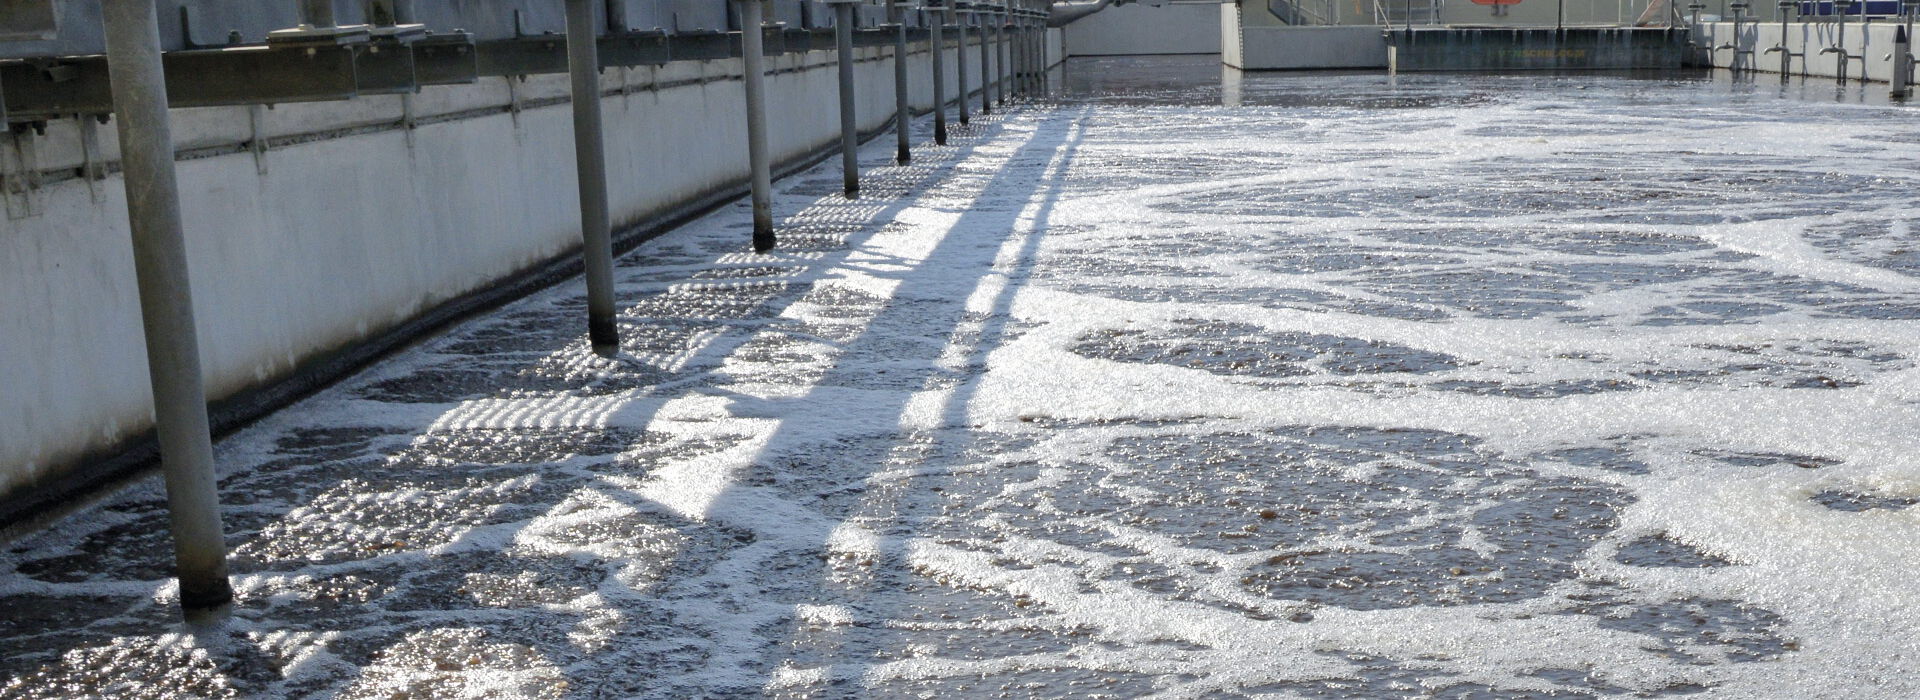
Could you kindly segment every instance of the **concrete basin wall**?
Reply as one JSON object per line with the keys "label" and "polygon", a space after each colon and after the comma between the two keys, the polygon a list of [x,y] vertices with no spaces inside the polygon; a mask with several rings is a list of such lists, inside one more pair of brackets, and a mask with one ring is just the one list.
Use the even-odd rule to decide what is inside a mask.
{"label": "concrete basin wall", "polygon": [[1395,68],[1405,71],[1613,70],[1679,68],[1687,52],[1684,34],[1677,30],[1624,28],[1545,28],[1526,29],[1470,28],[1395,30],[1387,38],[1393,46]]}
{"label": "concrete basin wall", "polygon": [[1387,43],[1381,27],[1372,25],[1280,27],[1237,23],[1231,13],[1235,12],[1235,5],[1223,5],[1223,12],[1228,14],[1223,23],[1223,63],[1246,70],[1382,69],[1387,67]]}
{"label": "concrete basin wall", "polygon": [[[1827,21],[1786,23],[1784,32],[1779,22],[1741,22],[1737,31],[1733,22],[1706,22],[1693,26],[1694,43],[1698,47],[1697,56],[1718,68],[1735,68],[1780,74],[1783,67],[1781,53],[1766,53],[1767,49],[1784,44],[1794,54],[1786,68],[1789,75],[1839,78],[1842,74],[1842,63],[1848,63],[1844,73],[1847,78],[1886,82],[1892,77],[1892,49],[1896,25],[1888,22],[1863,23],[1850,20],[1843,30],[1828,17]],[[1837,46],[1858,58],[1843,59],[1837,54],[1820,55],[1823,49]]]}

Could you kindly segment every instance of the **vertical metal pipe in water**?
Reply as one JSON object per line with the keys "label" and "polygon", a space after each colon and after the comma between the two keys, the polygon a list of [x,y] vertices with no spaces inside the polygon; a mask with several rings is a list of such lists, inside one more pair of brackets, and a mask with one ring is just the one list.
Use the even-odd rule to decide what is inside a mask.
{"label": "vertical metal pipe in water", "polygon": [[120,143],[136,277],[182,609],[190,621],[217,612],[232,600],[215,477],[210,431],[191,294],[155,2],[151,0],[105,0],[103,11],[110,89]]}
{"label": "vertical metal pipe in water", "polygon": [[567,51],[570,77],[575,152],[583,241],[583,257],[587,287],[589,339],[594,353],[610,357],[618,352],[612,276],[612,253],[597,48],[597,33],[594,21],[595,8],[606,6],[595,0],[566,0]]}
{"label": "vertical metal pipe in water", "polygon": [[776,247],[776,239],[772,220],[770,170],[770,158],[766,132],[766,109],[764,93],[764,10],[761,0],[738,0],[741,4],[743,75],[746,103],[753,227],[752,244],[756,252],[764,253]]}
{"label": "vertical metal pipe in water", "polygon": [[991,47],[991,22],[992,16],[990,12],[976,12],[975,16],[980,18],[979,39],[979,60],[981,80],[980,111],[982,115],[991,115],[992,93],[994,82],[990,59]]}
{"label": "vertical metal pipe in water", "polygon": [[1036,94],[1044,98],[1048,93],[1048,69],[1049,71],[1047,48],[1047,29],[1044,21],[1036,17],[1034,21],[1033,39],[1035,61],[1034,74]]}
{"label": "vertical metal pipe in water", "polygon": [[945,10],[937,5],[929,4],[931,21],[930,44],[933,79],[933,103],[935,141],[937,145],[945,145],[947,141],[946,108],[944,72],[944,47],[943,26],[945,22]]}
{"label": "vertical metal pipe in water", "polygon": [[1908,96],[1912,57],[1910,52],[1909,35],[1905,26],[1896,25],[1893,49],[1890,96],[1894,98],[1904,98]]}
{"label": "vertical metal pipe in water", "polygon": [[1839,81],[1843,83],[1847,80],[1850,56],[1845,45],[1845,32],[1847,24],[1847,15],[1852,3],[1848,0],[1834,0],[1833,5],[1837,12],[1838,20],[1835,48],[1837,64],[1836,72]]}
{"label": "vertical metal pipe in water", "polygon": [[854,86],[854,61],[853,42],[854,2],[839,2],[834,4],[835,14],[835,32],[838,64],[839,96],[844,195],[850,199],[858,196],[859,186],[859,175],[857,159],[858,133]]}
{"label": "vertical metal pipe in water", "polygon": [[998,66],[999,70],[997,94],[1000,104],[1004,106],[1009,102],[1009,93],[1012,87],[1011,51],[1007,33],[1006,18],[1006,6],[1002,4],[995,21],[995,36],[999,55]]}
{"label": "vertical metal pipe in water", "polygon": [[1008,98],[1016,97],[1020,95],[1019,74],[1021,63],[1020,58],[1019,31],[1013,15],[1010,11],[1003,19],[1004,24],[1002,28],[1003,38],[1003,52],[1006,56],[1008,65],[1006,69],[1007,91],[1013,94]]}
{"label": "vertical metal pipe in water", "polygon": [[1013,21],[1011,42],[1015,56],[1015,67],[1014,80],[1017,94],[1023,97],[1030,97],[1031,93],[1027,79],[1030,65],[1029,52],[1029,47],[1027,43],[1027,29],[1024,15],[1020,15]]}
{"label": "vertical metal pipe in water", "polygon": [[952,2],[957,28],[957,49],[956,53],[958,113],[959,122],[964,125],[969,123],[970,119],[968,103],[971,98],[969,89],[967,31],[968,14],[958,10],[957,2]]}
{"label": "vertical metal pipe in water", "polygon": [[1044,96],[1050,93],[1051,67],[1049,49],[1050,37],[1044,14],[1036,19],[1036,31],[1037,53],[1039,57],[1038,76],[1040,94]]}
{"label": "vertical metal pipe in water", "polygon": [[896,163],[904,166],[911,162],[909,126],[911,116],[908,74],[909,55],[905,17],[909,2],[895,2],[890,5],[896,30],[895,37],[894,66],[896,108],[895,125],[897,140]]}
{"label": "vertical metal pipe in water", "polygon": [[1043,78],[1046,67],[1046,57],[1044,48],[1045,34],[1044,23],[1035,18],[1030,20],[1029,41],[1032,48],[1031,54],[1033,59],[1032,68],[1032,79],[1034,87],[1034,92],[1037,97],[1044,97],[1046,93],[1046,86]]}

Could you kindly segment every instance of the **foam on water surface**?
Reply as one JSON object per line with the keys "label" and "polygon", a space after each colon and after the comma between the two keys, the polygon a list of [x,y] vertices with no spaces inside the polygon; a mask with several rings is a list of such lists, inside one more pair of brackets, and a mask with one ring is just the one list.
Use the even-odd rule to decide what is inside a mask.
{"label": "foam on water surface", "polygon": [[952,148],[921,147],[909,168],[867,148],[865,198],[844,201],[828,166],[780,183],[785,244],[769,256],[746,255],[748,211],[730,206],[620,259],[622,355],[604,360],[586,352],[578,282],[520,300],[268,419],[218,446],[239,601],[225,628],[188,631],[174,624],[164,503],[146,487],[7,547],[0,582],[1,696],[60,697],[92,693],[221,697],[898,696],[1432,697],[1663,694],[1908,697],[1920,692],[1920,564],[1906,552],[1920,534],[1920,369],[1914,361],[1920,291],[1910,254],[1920,128],[1899,108],[1787,101],[1692,83],[1619,77],[1344,76],[1247,80],[1234,107],[1191,105],[1180,86],[1010,110],[957,131]]}

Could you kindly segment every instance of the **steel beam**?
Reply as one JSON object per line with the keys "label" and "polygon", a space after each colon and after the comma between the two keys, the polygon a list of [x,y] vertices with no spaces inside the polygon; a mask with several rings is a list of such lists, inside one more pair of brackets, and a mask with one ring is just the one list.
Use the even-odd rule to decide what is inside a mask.
{"label": "steel beam", "polygon": [[[358,93],[354,49],[347,47],[278,48],[258,46],[229,49],[182,51],[163,56],[164,73],[179,78],[178,84],[163,84],[170,105],[188,107],[349,99]],[[104,114],[114,110],[109,74],[110,57],[89,57],[37,66],[20,60],[0,65],[0,90],[4,90],[9,117],[18,120],[73,114]]]}
{"label": "steel beam", "polygon": [[103,9],[107,60],[111,68],[111,94],[118,132],[146,349],[183,613],[191,620],[223,609],[232,600],[215,477],[213,456],[188,269],[155,4],[152,0],[106,0]]}

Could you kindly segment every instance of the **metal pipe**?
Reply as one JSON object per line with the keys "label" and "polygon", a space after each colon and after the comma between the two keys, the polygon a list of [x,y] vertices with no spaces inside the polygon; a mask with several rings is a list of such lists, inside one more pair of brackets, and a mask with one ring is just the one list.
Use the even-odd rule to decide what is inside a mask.
{"label": "metal pipe", "polygon": [[1031,59],[1030,74],[1035,97],[1042,97],[1045,93],[1044,85],[1041,79],[1041,75],[1045,68],[1045,57],[1041,46],[1042,37],[1040,23],[1029,19],[1028,39]]}
{"label": "metal pipe", "polygon": [[1821,50],[1818,55],[1836,54],[1836,68],[1837,80],[1842,83],[1846,82],[1848,76],[1849,62],[1853,55],[1849,53],[1845,46],[1845,30],[1847,25],[1846,18],[1852,3],[1848,0],[1834,0],[1833,5],[1837,15],[1837,31],[1834,45]]}
{"label": "metal pipe", "polygon": [[1894,98],[1904,98],[1908,96],[1909,90],[1908,84],[1910,76],[1912,57],[1910,52],[1909,37],[1906,27],[1897,25],[1893,45],[1891,84],[1890,96]]}
{"label": "metal pipe", "polygon": [[226,557],[185,246],[155,3],[151,0],[105,0],[103,11],[110,88],[119,138],[136,277],[153,401],[183,613],[191,620],[220,610],[232,600]]}
{"label": "metal pipe", "polygon": [[1019,38],[1018,26],[1014,22],[1013,17],[1010,12],[1003,27],[1003,49],[1009,59],[1007,73],[1008,89],[1012,94],[1009,98],[1009,102],[1016,100],[1021,96],[1019,77],[1020,63],[1018,42]]}
{"label": "metal pipe", "polygon": [[853,28],[854,22],[854,2],[839,2],[834,5],[835,13],[835,31],[838,61],[839,98],[844,195],[849,199],[858,197],[859,185],[859,171],[857,159],[858,135],[854,79]]}
{"label": "metal pipe", "polygon": [[752,243],[755,252],[764,253],[776,247],[776,238],[772,221],[770,164],[765,124],[766,118],[764,91],[764,9],[760,0],[738,0],[741,4],[743,79],[745,90],[753,226]]}
{"label": "metal pipe", "polygon": [[595,6],[604,9],[605,5],[594,0],[566,0],[567,53],[571,83],[571,99],[576,163],[583,243],[582,255],[587,286],[589,340],[594,353],[610,358],[618,352],[618,334],[615,318],[612,272],[612,253],[597,48],[597,33],[594,21]]}
{"label": "metal pipe", "polygon": [[997,95],[1002,106],[1007,105],[1010,100],[1009,93],[1012,87],[1011,47],[1007,31],[1005,6],[1002,5],[1000,14],[995,23],[996,42],[1000,56],[999,63],[999,84]]}
{"label": "metal pipe", "polygon": [[1779,52],[1781,56],[1781,63],[1780,72],[1782,82],[1786,82],[1789,77],[1792,58],[1797,54],[1790,51],[1787,45],[1789,8],[1797,6],[1797,0],[1780,0],[1777,5],[1779,10],[1780,28],[1781,35],[1779,44],[1764,51],[1763,53],[1772,53]]}
{"label": "metal pipe", "polygon": [[909,51],[905,14],[908,3],[895,2],[889,8],[896,26],[894,60],[895,93],[896,103],[895,128],[897,139],[896,163],[904,166],[911,162],[909,124],[911,115],[908,74]]}
{"label": "metal pipe", "polygon": [[953,13],[957,27],[957,47],[956,51],[958,118],[962,125],[968,124],[970,120],[968,103],[970,99],[968,67],[969,69],[967,38],[967,16],[958,11],[956,4]]}
{"label": "metal pipe", "polygon": [[932,54],[934,131],[936,145],[946,145],[947,139],[946,108],[943,53],[944,49],[943,26],[945,22],[944,10],[935,5],[930,14],[932,21],[930,35],[930,49]]}
{"label": "metal pipe", "polygon": [[1015,20],[1014,29],[1014,45],[1016,52],[1016,71],[1015,80],[1019,94],[1024,98],[1032,96],[1028,79],[1030,72],[1030,46],[1027,41],[1028,35],[1025,17],[1021,16]]}
{"label": "metal pipe", "polygon": [[1035,63],[1035,75],[1036,95],[1043,97],[1048,94],[1048,58],[1046,46],[1047,37],[1044,23],[1036,21],[1033,31],[1033,36]]}
{"label": "metal pipe", "polygon": [[988,12],[974,15],[981,20],[979,32],[979,60],[981,79],[980,112],[983,115],[990,115],[992,107],[992,91],[994,83],[990,59],[991,47],[991,31],[990,27],[992,15]]}
{"label": "metal pipe", "polygon": [[1043,20],[1037,23],[1036,36],[1037,47],[1036,48],[1039,59],[1038,73],[1039,91],[1042,96],[1048,95],[1050,91],[1051,67],[1049,49],[1049,40],[1048,27]]}

